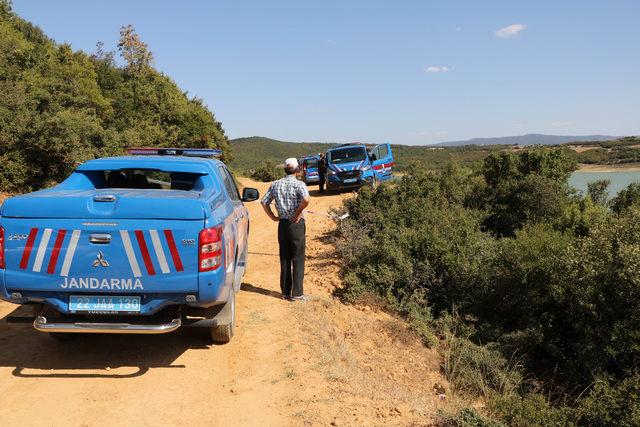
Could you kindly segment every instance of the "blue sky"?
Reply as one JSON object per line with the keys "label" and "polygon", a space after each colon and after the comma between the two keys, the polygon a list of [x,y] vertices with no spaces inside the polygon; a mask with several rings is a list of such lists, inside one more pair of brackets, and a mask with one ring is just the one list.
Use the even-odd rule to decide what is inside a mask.
{"label": "blue sky", "polygon": [[210,1],[112,0],[108,1],[64,0],[50,1],[14,0],[14,11],[41,27],[58,42],[68,41],[75,48],[93,52],[97,41],[103,41],[107,49],[115,49],[120,25],[132,24],[154,53],[156,67],[175,79],[188,94],[203,98],[231,137],[259,135],[290,141],[383,142],[422,144],[451,140],[530,133],[640,135],[640,0],[580,1],[398,1]]}

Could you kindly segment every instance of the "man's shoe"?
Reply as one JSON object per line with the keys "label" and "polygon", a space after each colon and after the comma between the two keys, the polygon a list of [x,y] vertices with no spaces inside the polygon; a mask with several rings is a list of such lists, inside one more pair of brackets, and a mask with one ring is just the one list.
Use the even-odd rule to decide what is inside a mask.
{"label": "man's shoe", "polygon": [[298,301],[307,301],[308,299],[309,298],[305,295],[302,295],[298,296],[293,296],[288,299],[293,302]]}

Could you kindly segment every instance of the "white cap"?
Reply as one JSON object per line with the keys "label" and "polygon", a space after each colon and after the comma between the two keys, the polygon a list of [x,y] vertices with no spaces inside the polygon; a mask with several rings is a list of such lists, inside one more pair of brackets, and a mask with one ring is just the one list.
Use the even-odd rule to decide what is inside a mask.
{"label": "white cap", "polygon": [[285,160],[284,164],[285,168],[298,168],[299,165],[297,159],[295,158],[289,158]]}

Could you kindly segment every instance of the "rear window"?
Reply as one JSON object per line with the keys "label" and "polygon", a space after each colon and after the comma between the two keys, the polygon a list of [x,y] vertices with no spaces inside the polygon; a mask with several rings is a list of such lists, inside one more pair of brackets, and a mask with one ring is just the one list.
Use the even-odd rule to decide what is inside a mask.
{"label": "rear window", "polygon": [[365,160],[366,158],[366,150],[362,147],[351,147],[337,150],[333,150],[328,153],[329,161],[336,164],[353,162]]}
{"label": "rear window", "polygon": [[318,160],[316,159],[306,159],[305,162],[307,168],[317,168],[318,164]]}
{"label": "rear window", "polygon": [[122,169],[118,170],[106,170],[101,172],[104,174],[104,184],[98,188],[116,188],[139,189],[178,190],[189,191],[193,189],[196,182],[201,175],[196,173],[178,172],[169,172],[157,170],[145,169]]}

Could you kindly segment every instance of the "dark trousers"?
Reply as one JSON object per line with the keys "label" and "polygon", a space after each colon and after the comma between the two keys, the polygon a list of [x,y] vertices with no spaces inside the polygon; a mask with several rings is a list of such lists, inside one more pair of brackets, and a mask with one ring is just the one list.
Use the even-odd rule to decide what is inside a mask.
{"label": "dark trousers", "polygon": [[322,172],[320,172],[319,175],[319,190],[321,193],[324,192],[325,180],[325,174]]}
{"label": "dark trousers", "polygon": [[303,287],[305,260],[305,238],[306,226],[303,218],[297,223],[292,223],[288,220],[279,220],[278,231],[279,250],[281,270],[280,277],[280,285],[283,296],[299,296],[303,295]]}

